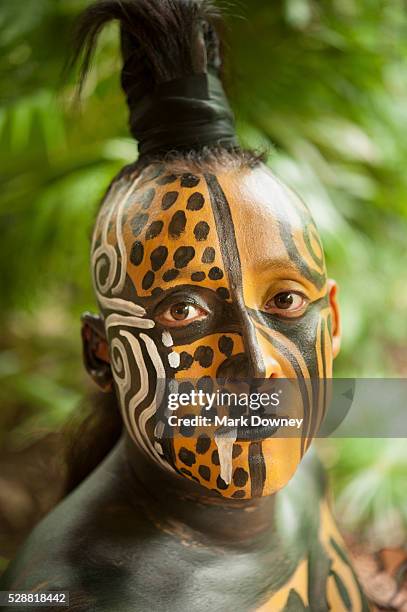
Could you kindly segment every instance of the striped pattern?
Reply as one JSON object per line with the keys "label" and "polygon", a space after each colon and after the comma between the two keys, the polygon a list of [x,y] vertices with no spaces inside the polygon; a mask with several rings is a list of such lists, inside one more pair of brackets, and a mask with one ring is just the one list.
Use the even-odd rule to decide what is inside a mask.
{"label": "striped pattern", "polygon": [[[101,209],[94,233],[92,256],[95,289],[104,317],[109,340],[114,375],[126,424],[135,442],[155,462],[173,467],[181,474],[226,497],[246,498],[270,494],[286,484],[309,446],[322,420],[329,391],[325,381],[331,374],[330,310],[327,302],[323,253],[316,229],[305,206],[263,168],[236,174],[235,170],[221,174],[180,174],[158,167],[153,173],[147,170],[138,176],[123,177],[112,185]],[[299,438],[238,441],[231,447],[232,475],[230,483],[223,482],[214,432],[197,428],[192,434],[176,430],[174,440],[167,441],[163,427],[157,428],[157,413],[163,398],[163,382],[219,378],[233,370],[240,362],[247,376],[263,378],[275,375],[295,379],[300,390],[297,415],[305,420]],[[305,282],[312,285],[315,297],[303,321],[285,323],[259,308],[257,275],[251,270],[257,254],[250,246],[259,242],[259,252],[274,254],[277,249]],[[166,330],[158,329],[148,307],[153,296],[185,287],[213,292],[223,302],[228,313],[218,327],[195,339],[175,337]],[[260,246],[262,224],[253,229],[254,219],[263,217],[273,239]],[[265,202],[258,187],[264,182]],[[236,185],[247,193],[242,199]],[[186,407],[185,413],[194,413],[193,407]],[[209,442],[201,443],[204,435],[210,437]],[[256,198],[250,181],[255,183]]]}

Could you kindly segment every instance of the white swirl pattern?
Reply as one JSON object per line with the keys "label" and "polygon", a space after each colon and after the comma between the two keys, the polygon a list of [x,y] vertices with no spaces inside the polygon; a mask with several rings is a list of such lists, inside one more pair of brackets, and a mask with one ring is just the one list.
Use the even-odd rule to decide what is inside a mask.
{"label": "white swirl pattern", "polygon": [[[163,396],[165,384],[165,370],[155,343],[152,338],[141,332],[137,339],[135,333],[122,328],[131,328],[135,330],[146,330],[154,328],[155,324],[154,320],[145,318],[146,310],[135,303],[111,295],[118,295],[123,289],[126,281],[127,263],[127,253],[122,231],[123,215],[126,203],[136,188],[139,181],[135,180],[128,189],[123,188],[119,181],[112,186],[99,214],[96,228],[101,224],[100,243],[97,247],[97,234],[95,230],[92,246],[92,264],[95,290],[100,308],[111,312],[105,317],[105,326],[107,337],[111,328],[119,328],[119,335],[112,340],[110,349],[113,375],[118,390],[120,405],[126,427],[138,447],[159,464],[169,470],[174,470],[159,454],[160,445],[153,445],[147,433],[147,424],[155,414]],[[132,385],[132,366],[139,369],[140,387],[131,398],[127,398]],[[154,381],[150,379],[141,348],[142,341],[155,372]],[[154,397],[148,407],[138,414],[138,408],[148,395],[149,387],[155,385]],[[113,226],[120,256],[118,257],[116,249],[107,239]],[[116,218],[112,218],[117,210]]]}

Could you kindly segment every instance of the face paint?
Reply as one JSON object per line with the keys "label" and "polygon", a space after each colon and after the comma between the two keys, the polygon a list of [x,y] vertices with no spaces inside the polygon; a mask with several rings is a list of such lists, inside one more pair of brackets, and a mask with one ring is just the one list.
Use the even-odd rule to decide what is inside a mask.
{"label": "face paint", "polygon": [[[92,262],[97,298],[104,317],[114,380],[126,428],[139,448],[150,458],[165,469],[174,470],[225,497],[240,499],[270,494],[284,486],[292,476],[321,421],[326,391],[324,378],[330,377],[332,360],[329,304],[322,249],[314,224],[305,206],[264,167],[238,170],[221,168],[215,173],[176,172],[169,167],[152,165],[138,176],[124,175],[111,187],[97,219],[92,248]],[[238,439],[236,430],[211,432],[200,426],[169,439],[163,437],[165,423],[156,418],[164,396],[165,379],[173,391],[190,390],[192,378],[201,389],[210,390],[217,379],[230,378],[291,378],[297,380],[304,408],[304,425],[301,438]]]}
{"label": "face paint", "polygon": [[237,428],[235,427],[226,432],[215,432],[214,438],[218,449],[219,462],[220,466],[220,478],[225,484],[230,485],[232,481],[233,465],[233,446],[237,436]]}

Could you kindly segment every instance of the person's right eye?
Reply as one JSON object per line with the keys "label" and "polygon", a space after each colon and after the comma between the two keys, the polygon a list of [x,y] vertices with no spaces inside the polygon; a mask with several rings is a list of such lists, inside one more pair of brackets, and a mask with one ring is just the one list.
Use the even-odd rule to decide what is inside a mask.
{"label": "person's right eye", "polygon": [[168,307],[156,316],[155,318],[157,322],[164,326],[171,327],[181,327],[186,326],[193,322],[205,319],[208,315],[208,312],[199,306],[188,302],[178,302]]}

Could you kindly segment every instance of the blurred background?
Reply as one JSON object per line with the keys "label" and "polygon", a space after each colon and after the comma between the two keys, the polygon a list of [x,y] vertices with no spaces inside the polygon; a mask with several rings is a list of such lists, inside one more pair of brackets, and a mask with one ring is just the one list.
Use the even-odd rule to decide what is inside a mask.
{"label": "blurred background", "polygon": [[[308,202],[322,234],[330,275],[339,281],[343,322],[343,347],[334,372],[337,377],[407,377],[407,319],[406,315],[407,223],[407,13],[403,0],[274,0],[244,0],[226,5],[228,88],[243,144],[269,150],[269,165]],[[38,516],[50,501],[40,502],[27,476],[25,485],[17,486],[16,461],[27,474],[36,452],[43,458],[45,475],[59,447],[52,437],[45,453],[39,451],[43,434],[58,430],[75,411],[90,385],[82,369],[79,318],[81,311],[96,309],[89,275],[89,239],[97,205],[113,176],[137,155],[136,145],[128,136],[126,106],[119,85],[120,63],[116,25],[106,27],[80,105],[73,104],[75,74],[63,83],[60,75],[67,56],[73,19],[88,2],[81,0],[2,0],[0,12],[0,145],[0,255],[2,326],[0,345],[0,426],[3,493],[0,497],[4,517],[15,524],[15,539],[1,550],[3,567],[29,522],[23,505],[31,503]],[[407,450],[405,440],[353,440],[320,440],[320,452],[329,470],[341,525],[361,547],[400,546],[405,538],[407,515],[405,492]],[[34,488],[48,490],[48,476]]]}

